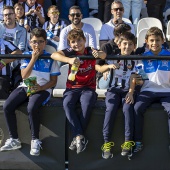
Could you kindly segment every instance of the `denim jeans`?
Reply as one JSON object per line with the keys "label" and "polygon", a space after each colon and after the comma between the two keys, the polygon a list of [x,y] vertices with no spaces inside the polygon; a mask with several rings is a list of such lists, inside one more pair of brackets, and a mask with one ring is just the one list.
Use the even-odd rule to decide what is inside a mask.
{"label": "denim jeans", "polygon": [[68,20],[68,16],[70,7],[75,6],[73,5],[78,5],[80,8],[83,15],[83,18],[85,18],[89,17],[89,7],[88,0],[62,0],[61,5],[62,8],[60,17],[64,19]]}
{"label": "denim jeans", "polygon": [[122,1],[124,8],[124,13],[123,17],[126,18],[128,18],[129,20],[130,14],[130,10],[132,14],[132,18],[135,29],[136,31],[136,27],[138,22],[140,18],[140,15],[143,4],[143,0],[122,0]]}

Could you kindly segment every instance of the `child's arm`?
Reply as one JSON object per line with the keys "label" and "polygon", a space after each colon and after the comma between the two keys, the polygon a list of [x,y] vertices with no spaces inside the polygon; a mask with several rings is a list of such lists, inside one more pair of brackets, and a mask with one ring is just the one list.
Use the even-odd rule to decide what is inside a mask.
{"label": "child's arm", "polygon": [[25,79],[29,77],[32,71],[34,65],[36,61],[40,55],[40,52],[38,51],[33,51],[32,54],[31,60],[30,61],[26,68],[22,69],[21,71],[21,75],[23,79]]}
{"label": "child's arm", "polygon": [[77,63],[81,61],[77,60],[77,58],[73,57],[75,58],[72,58],[66,57],[64,53],[62,52],[64,51],[56,51],[58,52],[54,52],[51,56],[52,59],[55,60],[66,63],[73,65],[71,64],[79,64],[81,63]]}
{"label": "child's arm", "polygon": [[119,68],[119,64],[117,63],[114,64],[104,65],[101,66],[97,64],[95,66],[95,70],[102,73],[109,70],[110,69],[118,69]]}

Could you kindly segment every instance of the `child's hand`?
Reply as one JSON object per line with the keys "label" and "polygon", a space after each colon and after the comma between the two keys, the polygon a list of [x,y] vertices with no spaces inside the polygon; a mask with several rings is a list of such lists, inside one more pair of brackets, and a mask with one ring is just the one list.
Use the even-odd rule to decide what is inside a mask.
{"label": "child's hand", "polygon": [[58,36],[54,36],[52,39],[55,41],[59,42],[59,37]]}
{"label": "child's hand", "polygon": [[69,58],[69,64],[73,65],[73,64],[77,66],[78,68],[80,64],[80,60],[77,58]]}
{"label": "child's hand", "polygon": [[142,79],[141,75],[137,74],[132,74],[131,76],[132,80],[133,78],[137,86],[138,85],[143,85],[144,81]]}
{"label": "child's hand", "polygon": [[31,86],[31,91],[34,91],[35,93],[39,91],[41,91],[41,86],[40,85],[36,83],[34,86]]}
{"label": "child's hand", "polygon": [[103,73],[103,76],[104,80],[107,80],[108,78],[109,71],[107,71]]}
{"label": "child's hand", "polygon": [[92,47],[91,46],[92,51],[92,55],[96,58],[101,58],[99,56],[99,52],[95,49]]}
{"label": "child's hand", "polygon": [[41,54],[39,50],[36,50],[32,52],[32,58],[36,60],[38,59],[38,58]]}
{"label": "child's hand", "polygon": [[33,12],[34,14],[34,9],[30,9],[28,12],[28,13],[30,16]]}
{"label": "child's hand", "polygon": [[125,98],[126,103],[131,104],[133,104],[134,103],[133,94],[134,93],[128,92]]}
{"label": "child's hand", "polygon": [[120,67],[119,63],[114,63],[116,64],[110,64],[109,67],[111,69],[119,69]]}

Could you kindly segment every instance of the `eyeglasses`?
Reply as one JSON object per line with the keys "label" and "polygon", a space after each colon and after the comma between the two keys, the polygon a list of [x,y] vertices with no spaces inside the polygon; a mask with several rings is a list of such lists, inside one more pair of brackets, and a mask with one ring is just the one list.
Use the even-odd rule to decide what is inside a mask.
{"label": "eyeglasses", "polygon": [[74,16],[79,17],[81,16],[81,13],[73,13],[68,15],[72,16],[70,17],[76,17]]}
{"label": "eyeglasses", "polygon": [[13,14],[15,13],[9,13],[7,14],[3,14],[4,17],[10,16],[9,17]]}
{"label": "eyeglasses", "polygon": [[122,7],[118,8],[112,8],[112,11],[113,9],[116,13],[119,9],[119,11],[123,11],[125,9]]}
{"label": "eyeglasses", "polygon": [[36,41],[38,40],[32,40],[34,41],[29,41],[34,45],[38,44],[38,45],[43,43],[46,42],[42,40]]}
{"label": "eyeglasses", "polygon": [[59,15],[60,14],[59,11],[54,11],[50,13],[54,15],[56,14]]}

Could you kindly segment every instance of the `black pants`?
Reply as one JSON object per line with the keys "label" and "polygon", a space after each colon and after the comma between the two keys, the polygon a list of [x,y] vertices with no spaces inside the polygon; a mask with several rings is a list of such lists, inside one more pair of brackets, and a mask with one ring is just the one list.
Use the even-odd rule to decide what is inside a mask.
{"label": "black pants", "polygon": [[28,101],[28,103],[27,108],[29,121],[31,130],[32,137],[33,141],[35,139],[39,139],[39,133],[40,121],[40,117],[39,110],[42,104],[49,96],[49,92],[47,91],[41,91],[34,94],[28,97],[27,96],[26,92],[27,88],[25,87],[18,87],[20,88],[16,88],[10,95],[5,102],[3,108],[7,124],[9,132],[10,137],[16,139],[18,138],[17,128],[17,124],[15,111],[18,106],[27,101]]}

